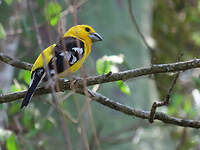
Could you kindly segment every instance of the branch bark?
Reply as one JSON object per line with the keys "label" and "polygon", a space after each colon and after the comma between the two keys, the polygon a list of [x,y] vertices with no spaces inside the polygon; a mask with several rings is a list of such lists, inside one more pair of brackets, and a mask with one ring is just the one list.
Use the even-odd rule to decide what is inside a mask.
{"label": "branch bark", "polygon": [[[105,106],[115,110],[123,113],[127,115],[134,116],[145,119],[149,119],[150,115],[150,111],[145,111],[138,109],[133,108],[119,103],[112,100],[98,93],[95,93],[91,91],[89,91],[90,95],[90,99],[91,98],[97,102],[102,104]],[[165,123],[173,124],[176,125],[184,127],[199,128],[200,128],[200,121],[190,120],[178,118],[172,117],[167,115],[167,114],[160,112],[156,112],[155,115],[154,120],[159,120]],[[79,90],[78,92],[82,94]]]}
{"label": "branch bark", "polygon": [[7,55],[5,55],[5,54],[0,52],[0,61],[1,61],[8,64],[12,65],[14,67],[26,70],[31,70],[32,66],[33,65],[26,62],[21,61],[17,59],[15,59]]}
{"label": "branch bark", "polygon": [[[101,75],[102,76],[93,76],[83,79],[77,79],[75,83],[74,84],[75,89],[76,87],[76,92],[85,95],[83,90],[83,80],[86,80],[87,86],[91,86],[92,85],[105,83],[112,82],[119,80],[126,80],[137,77],[147,75],[161,73],[182,71],[194,68],[196,68],[200,67],[200,59],[194,59],[189,61],[167,64],[163,64],[155,65],[148,67],[139,68],[125,71],[117,73]],[[134,116],[145,119],[149,119],[150,113],[149,111],[145,111],[127,106],[114,101],[98,93],[93,93],[95,92],[88,91],[89,95],[89,97],[97,102],[102,104],[110,108],[128,115],[133,116]],[[167,114],[159,112],[156,112],[155,115],[154,119],[162,121],[162,122],[176,125],[184,127],[199,128],[200,128],[200,121],[190,120],[172,117],[167,115]],[[0,103],[5,103],[14,101],[24,97],[26,91],[22,91],[20,92],[19,92],[3,95],[0,96]],[[71,87],[71,85],[70,81],[65,81],[61,80],[59,84],[60,86],[60,90],[62,91],[67,90],[71,90],[70,85]],[[14,59],[12,59],[13,63],[11,64],[14,66],[22,69],[26,69],[30,70],[30,65],[25,65],[27,64],[18,60],[16,61],[18,64],[17,66]],[[36,91],[34,95],[41,95],[49,93],[51,93],[51,89],[46,89],[43,87],[39,87]],[[0,60],[4,61],[6,59],[1,59],[1,57],[0,56]]]}
{"label": "branch bark", "polygon": [[[83,80],[86,80],[87,86],[95,85],[96,84],[100,84],[122,80],[124,81],[129,79],[147,75],[160,73],[175,72],[182,71],[194,68],[196,68],[200,67],[200,59],[194,59],[188,61],[172,63],[168,64],[161,64],[155,65],[148,67],[143,67],[135,69],[120,72],[116,73],[111,73],[103,75],[96,76],[92,76],[82,79],[84,78],[77,79],[73,86],[76,88],[83,88]],[[32,65],[31,64],[14,59],[2,53],[0,53],[0,60],[13,66],[21,69],[25,69],[30,70]],[[23,98],[26,91],[23,91],[19,92],[3,95],[0,96],[0,103],[4,103],[14,101],[18,99]],[[37,89],[34,95],[40,95],[50,93],[51,91],[50,89],[46,89],[43,87],[41,88],[37,88]],[[69,81],[62,81],[64,82],[60,82],[61,89],[64,90],[71,90],[70,85],[71,87],[71,82]]]}
{"label": "branch bark", "polygon": [[[116,73],[111,73],[103,75],[96,76],[92,76],[82,79],[84,78],[77,79],[73,86],[76,88],[83,88],[83,80],[86,80],[87,86],[95,85],[96,84],[100,84],[122,80],[124,81],[129,79],[147,75],[160,73],[175,72],[182,71],[194,68],[196,68],[200,67],[200,59],[195,59],[187,61],[165,64],[154,65],[149,67],[145,67],[129,70]],[[32,65],[31,64],[14,59],[2,53],[0,53],[0,60],[6,63],[10,64],[15,67],[22,69],[30,70]],[[19,92],[3,95],[0,96],[0,103],[4,103],[14,101],[18,99],[23,98],[26,91],[23,91]],[[37,88],[37,89],[34,95],[40,95],[50,93],[51,91],[50,89],[46,89],[43,87],[41,88]],[[71,87],[71,85],[70,81],[64,81],[60,83],[60,85],[62,90],[71,90],[70,85]]]}
{"label": "branch bark", "polygon": [[[112,82],[116,81],[121,80],[125,81],[129,79],[147,75],[162,73],[175,72],[183,71],[191,69],[200,67],[200,59],[192,59],[192,60],[180,62],[166,64],[162,64],[154,65],[147,67],[143,67],[120,72],[116,73],[112,73],[108,75],[92,76],[86,78],[87,82],[87,86],[91,86],[92,85],[105,83]],[[2,53],[0,53],[0,61],[7,63],[13,66],[18,68],[27,70],[31,70],[32,64],[15,59],[12,58]],[[83,79],[78,79],[76,83],[75,82],[75,86],[79,87],[83,87],[82,82],[83,84]],[[70,85],[67,81],[64,86],[69,87]]]}

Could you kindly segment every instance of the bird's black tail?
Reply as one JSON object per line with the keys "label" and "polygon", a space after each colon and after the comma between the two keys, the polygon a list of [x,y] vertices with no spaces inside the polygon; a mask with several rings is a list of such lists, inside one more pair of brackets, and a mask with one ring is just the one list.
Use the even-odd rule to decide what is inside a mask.
{"label": "bird's black tail", "polygon": [[23,107],[27,106],[33,95],[36,88],[41,80],[44,73],[44,69],[42,68],[40,68],[36,70],[33,72],[32,72],[30,84],[27,92],[23,100],[20,108],[22,109]]}

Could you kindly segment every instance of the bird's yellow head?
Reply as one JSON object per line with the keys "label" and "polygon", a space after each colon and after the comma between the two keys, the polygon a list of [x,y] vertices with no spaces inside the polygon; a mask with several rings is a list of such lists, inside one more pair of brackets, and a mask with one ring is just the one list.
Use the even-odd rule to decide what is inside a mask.
{"label": "bird's yellow head", "polygon": [[64,37],[70,36],[73,37],[80,39],[84,41],[96,42],[97,41],[102,41],[103,38],[90,26],[88,25],[78,25],[71,27],[64,35]]}

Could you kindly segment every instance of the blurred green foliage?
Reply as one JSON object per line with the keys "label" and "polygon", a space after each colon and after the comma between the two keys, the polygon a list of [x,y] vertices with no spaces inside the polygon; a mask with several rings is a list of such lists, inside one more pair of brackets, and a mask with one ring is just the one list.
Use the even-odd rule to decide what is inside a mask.
{"label": "blurred green foliage", "polygon": [[[102,34],[104,39],[103,43],[94,43],[91,55],[87,60],[84,68],[88,75],[113,73],[138,67],[146,66],[150,64],[165,63],[176,61],[179,54],[184,53],[182,60],[187,60],[199,56],[200,37],[199,20],[200,2],[195,0],[188,1],[176,0],[163,1],[157,0],[153,1],[139,0],[133,0],[133,6],[134,14],[143,34],[148,37],[151,36],[151,21],[152,23],[152,35],[155,41],[155,50],[150,57],[150,51],[146,49],[131,20],[128,11],[127,2],[122,0],[90,0],[78,9],[78,22],[81,24],[88,24],[94,27],[98,33]],[[91,149],[97,149],[93,127],[95,127],[102,149],[108,150],[117,149],[135,150],[139,149],[152,150],[150,149],[160,150],[177,149],[185,150],[194,149],[199,146],[199,136],[195,129],[182,128],[156,122],[151,126],[141,119],[132,118],[103,106],[95,102],[91,102],[91,108],[94,124],[91,124],[91,119],[85,103],[85,97],[73,94],[70,96],[66,93],[58,93],[62,108],[66,115],[66,120],[69,127],[69,133],[72,143],[74,149],[84,149],[85,147],[83,135],[85,134]],[[0,142],[2,149],[13,150],[23,149],[34,150],[59,149],[65,149],[66,145],[60,125],[58,115],[54,109],[49,103],[52,99],[50,95],[44,95],[46,96],[34,97],[29,106],[24,110],[20,110],[20,101],[0,105],[0,117],[5,119],[5,128],[0,128]],[[10,0],[2,0],[0,6],[0,38],[5,39],[9,36],[20,36],[20,43],[16,57],[29,62],[33,62],[40,52],[38,45],[29,11],[26,6],[23,0],[14,1]],[[158,99],[152,79],[142,77],[125,82],[120,80],[115,83],[104,84],[97,87],[92,87],[104,95],[123,104],[149,110],[152,102]],[[167,108],[159,108],[170,115],[184,118],[199,119],[199,105],[194,101],[194,97],[191,93],[196,89],[199,92],[200,80],[194,71],[182,73],[171,97],[170,104]],[[59,38],[58,29],[62,12],[66,10],[71,5],[71,1],[57,0],[58,1],[32,0],[32,5],[42,39],[43,45],[47,46],[55,42]],[[12,84],[10,87],[10,92],[15,92],[25,90],[30,81],[30,72],[16,69]],[[155,76],[156,85],[159,92],[159,99],[164,99],[173,80],[173,75],[169,74],[160,74]],[[64,31],[73,25],[73,13],[65,16],[66,22]],[[20,33],[16,33],[12,35],[6,35],[11,30],[16,31],[20,28]],[[4,90],[0,90],[1,95]],[[72,118],[77,121],[72,121]]]}
{"label": "blurred green foliage", "polygon": [[17,141],[16,140],[16,136],[13,134],[11,134],[6,140],[6,146],[7,150],[18,150]]}
{"label": "blurred green foliage", "polygon": [[[48,21],[49,21],[52,26],[55,26],[58,22],[60,19],[60,15],[62,14],[60,14],[62,10],[62,8],[60,4],[56,2],[49,2],[47,6],[46,8],[45,6],[44,13],[47,20]],[[42,5],[41,3],[38,4]]]}
{"label": "blurred green foliage", "polygon": [[8,5],[12,5],[11,4],[13,0],[4,0]]}
{"label": "blurred green foliage", "polygon": [[31,72],[26,70],[22,70],[19,72],[19,76],[18,79],[20,80],[24,80],[24,82],[28,85],[29,85],[31,76]]}
{"label": "blurred green foliage", "polygon": [[6,38],[6,34],[2,24],[0,22],[0,38],[5,39]]}
{"label": "blurred green foliage", "polygon": [[[152,52],[152,64],[167,63],[176,61],[180,54],[184,54],[181,60],[188,60],[197,57],[199,57],[200,53],[199,48],[200,44],[199,19],[200,5],[200,1],[196,0],[186,1],[179,0],[169,1],[162,1],[156,0],[154,4],[153,27],[153,36],[156,41],[156,51]],[[185,118],[195,119],[199,120],[199,112],[198,114],[199,106],[199,85],[200,87],[199,70],[197,69],[192,69],[194,70],[186,71],[180,74],[179,80],[175,87],[170,101],[170,105],[166,108],[169,115],[178,116]],[[199,147],[199,138],[198,133],[195,133],[195,130],[191,130],[186,128],[182,130],[183,131],[174,129],[171,136],[174,140],[181,139],[176,149],[186,150],[193,149]],[[170,74],[162,74],[158,75],[155,75],[155,77],[157,88],[160,94],[160,97],[164,99],[172,83],[174,76]]]}

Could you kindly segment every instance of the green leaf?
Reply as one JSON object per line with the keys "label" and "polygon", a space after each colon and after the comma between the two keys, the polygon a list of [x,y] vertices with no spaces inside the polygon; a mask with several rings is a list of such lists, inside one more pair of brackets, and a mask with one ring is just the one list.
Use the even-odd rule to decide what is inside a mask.
{"label": "green leaf", "polygon": [[120,80],[121,81],[117,81],[116,83],[122,92],[128,95],[131,95],[131,91],[128,85],[122,81]]}
{"label": "green leaf", "polygon": [[0,22],[0,37],[1,39],[5,39],[6,37],[6,33],[4,29],[2,24]]}
{"label": "green leaf", "polygon": [[52,17],[50,20],[50,24],[53,26],[55,26],[56,25],[58,21],[58,17]]}
{"label": "green leaf", "polygon": [[107,73],[109,73],[111,70],[111,65],[110,61],[105,60],[101,59],[98,59],[96,63],[96,69],[98,74],[101,75]]}
{"label": "green leaf", "polygon": [[44,10],[45,16],[48,21],[49,21],[52,26],[55,26],[58,22],[58,20],[60,20],[62,8],[60,4],[56,2],[50,2],[46,8]]}
{"label": "green leaf", "polygon": [[25,82],[25,83],[29,84],[30,83],[31,73],[30,71],[25,70],[21,70],[19,74],[19,79],[23,79]]}
{"label": "green leaf", "polygon": [[4,0],[9,6],[13,1],[14,0]]}
{"label": "green leaf", "polygon": [[11,134],[10,137],[9,136],[6,140],[6,146],[7,150],[18,150],[16,139],[16,136],[13,134]]}

